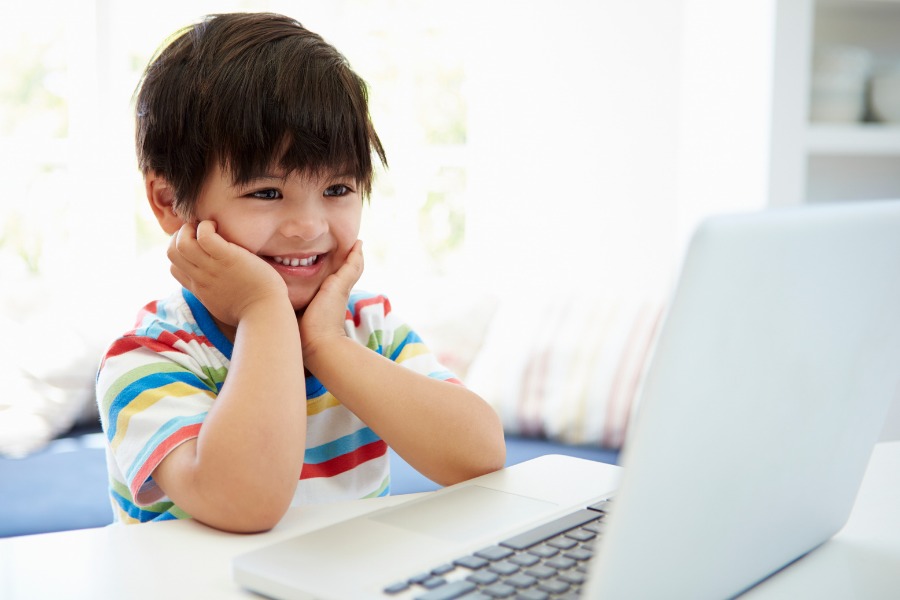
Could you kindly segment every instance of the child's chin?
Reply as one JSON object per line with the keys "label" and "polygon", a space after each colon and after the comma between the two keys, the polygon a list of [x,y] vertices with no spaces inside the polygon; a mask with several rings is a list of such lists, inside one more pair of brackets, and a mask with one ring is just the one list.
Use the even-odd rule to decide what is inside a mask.
{"label": "child's chin", "polygon": [[309,305],[311,301],[314,294],[311,296],[304,295],[300,296],[290,296],[291,303],[295,311],[298,315],[303,313]]}
{"label": "child's chin", "polygon": [[309,301],[292,301],[292,305],[296,314],[301,316],[305,311],[309,304]]}

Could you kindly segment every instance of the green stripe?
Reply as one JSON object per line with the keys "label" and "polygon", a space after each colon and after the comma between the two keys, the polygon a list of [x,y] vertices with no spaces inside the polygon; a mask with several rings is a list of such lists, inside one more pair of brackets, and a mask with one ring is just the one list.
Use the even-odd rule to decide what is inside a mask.
{"label": "green stripe", "polygon": [[130,370],[115,380],[104,395],[101,407],[102,414],[108,414],[110,406],[116,397],[128,386],[146,376],[162,373],[178,373],[188,371],[195,375],[211,392],[218,393],[217,385],[223,383],[228,369],[224,367],[216,369],[203,367],[203,372],[207,375],[205,377],[176,363],[166,360],[143,365]]}
{"label": "green stripe", "polygon": [[364,498],[372,498],[379,497],[388,487],[390,483],[390,476],[389,474],[382,482],[379,488],[373,492],[363,497]]}
{"label": "green stripe", "polygon": [[404,324],[396,328],[393,333],[391,346],[383,348],[382,352],[385,357],[391,357],[394,352],[395,344],[403,342],[407,337],[411,331],[410,327]]}

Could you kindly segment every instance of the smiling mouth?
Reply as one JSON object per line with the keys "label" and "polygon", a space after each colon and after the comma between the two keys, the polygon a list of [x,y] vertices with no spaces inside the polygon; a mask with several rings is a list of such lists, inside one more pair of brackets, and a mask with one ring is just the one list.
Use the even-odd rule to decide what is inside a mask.
{"label": "smiling mouth", "polygon": [[276,256],[272,257],[274,262],[285,266],[298,267],[308,267],[317,263],[321,255],[316,255],[303,258],[293,258]]}

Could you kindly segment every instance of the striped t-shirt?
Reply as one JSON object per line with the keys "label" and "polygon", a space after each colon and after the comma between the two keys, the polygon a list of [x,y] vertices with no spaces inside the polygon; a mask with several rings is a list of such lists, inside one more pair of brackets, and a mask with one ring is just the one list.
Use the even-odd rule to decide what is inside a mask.
{"label": "striped t-shirt", "polygon": [[[150,475],[170,451],[183,442],[197,437],[207,414],[226,378],[234,345],[220,332],[206,308],[186,289],[165,299],[150,303],[140,312],[135,329],[116,340],[104,356],[97,378],[97,396],[102,424],[107,440],[106,452],[112,507],[118,521],[131,523],[189,517],[158,488]],[[391,489],[387,444],[336,399],[313,376],[306,379],[307,426],[306,453],[293,504],[322,502],[387,495]],[[349,300],[344,328],[349,338],[415,371],[437,379],[459,382],[435,358],[416,333],[395,316],[386,297],[354,291]]]}

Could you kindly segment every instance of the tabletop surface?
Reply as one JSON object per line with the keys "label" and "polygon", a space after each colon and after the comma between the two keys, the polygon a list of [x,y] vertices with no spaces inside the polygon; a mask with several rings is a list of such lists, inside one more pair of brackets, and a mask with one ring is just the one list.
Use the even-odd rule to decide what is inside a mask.
{"label": "tabletop surface", "polygon": [[[291,509],[275,529],[264,534],[244,535],[221,532],[189,520],[129,526],[115,525],[101,528],[0,539],[0,597],[11,600],[30,598],[197,598],[253,598],[258,597],[238,587],[232,579],[231,562],[234,556],[276,541],[374,510],[409,500],[417,495],[343,502]],[[743,595],[751,600],[791,598],[842,599],[848,598],[877,599],[897,598],[900,585],[900,500],[900,441],[877,444],[849,522],[834,538]],[[619,469],[605,464],[606,469]]]}

